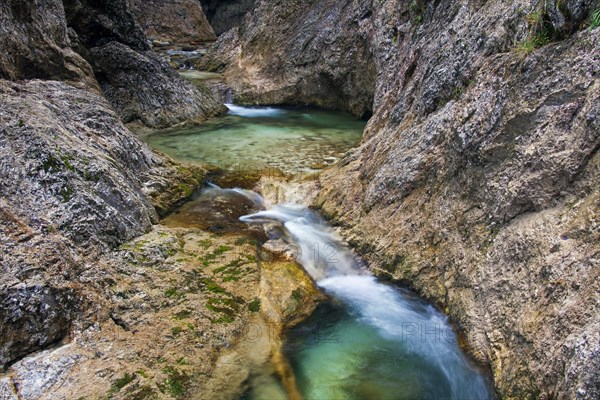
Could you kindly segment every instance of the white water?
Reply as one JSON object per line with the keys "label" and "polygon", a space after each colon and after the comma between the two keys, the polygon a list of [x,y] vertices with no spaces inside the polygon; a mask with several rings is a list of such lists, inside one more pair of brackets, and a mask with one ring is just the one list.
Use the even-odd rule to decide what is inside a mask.
{"label": "white water", "polygon": [[[397,360],[410,360],[408,369],[385,371],[384,383],[378,384],[377,394],[368,396],[403,398],[422,398],[427,397],[461,399],[488,399],[492,397],[482,374],[476,370],[460,349],[457,338],[446,317],[432,306],[391,285],[382,283],[365,271],[360,262],[317,214],[302,206],[288,204],[275,206],[240,219],[248,223],[280,224],[288,234],[288,240],[297,249],[295,257],[323,290],[344,304],[352,322],[345,320],[337,323],[346,344],[314,343],[299,348],[297,368],[304,375],[302,389],[307,398],[364,398],[356,388],[351,389],[345,388],[349,379],[356,381],[372,373],[372,368],[362,372],[361,361],[368,355],[372,357],[384,348],[389,348],[385,355]],[[395,394],[398,389],[385,388],[385,379],[402,381],[406,392]],[[365,339],[365,330],[373,329],[376,336]],[[388,369],[392,369],[399,364],[393,362]],[[366,382],[363,387],[374,382]]]}
{"label": "white water", "polygon": [[252,118],[261,117],[271,117],[283,115],[285,112],[285,110],[276,108],[268,107],[256,107],[258,108],[247,107],[231,104],[225,104],[229,109],[229,114]]}
{"label": "white water", "polygon": [[242,221],[250,223],[278,223],[283,226],[291,239],[291,243],[294,248],[294,255],[297,260],[314,279],[318,281],[330,276],[353,274],[359,274],[361,270],[359,262],[344,246],[341,239],[327,227],[319,216],[304,206],[286,204],[288,205],[276,205],[265,211],[261,211],[252,215],[241,217]]}

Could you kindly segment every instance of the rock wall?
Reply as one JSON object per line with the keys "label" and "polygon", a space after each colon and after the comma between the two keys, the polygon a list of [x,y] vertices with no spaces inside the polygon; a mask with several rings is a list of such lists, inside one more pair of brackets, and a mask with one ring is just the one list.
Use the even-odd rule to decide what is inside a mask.
{"label": "rock wall", "polygon": [[[146,37],[130,13],[124,0],[96,2],[81,0],[54,0],[27,2],[11,0],[0,4],[0,17],[3,33],[0,37],[0,78],[12,80],[31,79],[49,79],[65,81],[80,88],[89,88],[98,92],[102,89],[113,106],[125,122],[135,122],[154,128],[162,128],[186,122],[198,122],[227,111],[208,89],[199,88],[182,79],[170,66],[150,50]],[[201,13],[199,5],[196,11]]]}
{"label": "rock wall", "polygon": [[[148,124],[171,124],[186,119],[203,117],[206,96],[192,88],[149,52],[145,38],[121,2],[90,3],[45,1],[24,2],[16,1],[2,2],[0,15],[4,32],[1,36],[0,76],[11,80],[0,79],[0,252],[1,274],[0,295],[0,368],[4,368],[27,354],[67,339],[75,327],[84,328],[106,314],[98,288],[90,285],[80,279],[100,255],[128,240],[147,232],[162,214],[187,197],[204,181],[203,169],[180,167],[164,156],[154,153],[125,127],[112,107],[123,105],[120,99],[129,97],[136,84],[142,86],[160,82],[151,92],[130,101],[141,107],[136,117],[147,118]],[[131,82],[112,98],[112,105],[103,97],[95,76],[113,82],[122,79],[123,70],[112,69],[101,76],[98,66],[110,56],[128,68],[126,76],[140,76],[136,82]],[[144,55],[142,59],[127,65],[118,56],[126,58],[132,53]],[[165,119],[159,112],[164,109],[176,116]],[[106,55],[106,49],[116,48],[115,53]],[[98,63],[89,57],[98,52]],[[94,70],[79,53],[93,63]],[[170,87],[179,97],[167,92]],[[158,123],[149,118],[162,118]]]}
{"label": "rock wall", "polygon": [[99,1],[83,0],[63,0],[64,7],[68,26],[74,29],[83,45],[87,48],[101,46],[114,41],[124,44],[136,50],[145,50],[149,49],[145,36],[128,8],[125,0],[103,0]]}
{"label": "rock wall", "polygon": [[[203,179],[203,171],[178,167],[168,159],[153,152],[128,131],[102,96],[60,82],[32,80],[26,83],[0,82],[0,192],[2,264],[0,298],[2,303],[0,361],[3,366],[30,352],[61,340],[71,330],[70,325],[76,316],[82,321],[91,301],[86,294],[90,289],[78,281],[80,274],[89,267],[89,262],[105,251],[146,232],[158,219],[156,210],[165,210],[188,195]],[[163,193],[170,193],[170,199],[164,199]]]}
{"label": "rock wall", "polygon": [[152,1],[134,0],[128,0],[127,2],[137,21],[149,39],[172,43],[181,44],[196,43],[216,40],[216,36],[214,31],[203,12],[201,5],[197,0],[156,0]]}
{"label": "rock wall", "polygon": [[[360,146],[320,178],[322,189],[317,204],[342,230],[375,271],[412,288],[443,307],[458,324],[475,356],[490,366],[499,395],[505,398],[598,398],[600,309],[596,300],[599,291],[598,180],[599,115],[598,52],[600,29],[586,29],[593,1],[534,2],[526,1],[377,1],[361,0],[308,2],[263,0],[244,20],[237,33],[219,41],[206,62],[224,70],[240,100],[259,103],[305,103],[346,109],[363,116],[373,112]],[[218,55],[219,48],[235,49],[235,56],[229,59]]]}
{"label": "rock wall", "polygon": [[64,15],[63,3],[59,0],[35,1],[7,0],[0,3],[0,78],[14,80],[38,78],[64,80],[76,85],[90,87],[94,86],[94,80],[91,68],[87,62],[71,48],[71,43],[67,34],[67,25]]}
{"label": "rock wall", "polygon": [[[214,69],[224,65],[223,54],[240,54],[226,69],[226,78],[234,90],[236,102],[255,104],[311,104],[323,107],[347,110],[358,116],[370,116],[377,75],[376,67],[368,40],[368,35],[358,22],[366,11],[360,8],[348,7],[354,2],[328,0],[308,3],[300,1],[277,2],[273,1],[258,2],[254,10],[248,14],[237,31],[227,33],[226,40],[220,40],[200,64],[200,68]],[[239,50],[232,49],[231,42],[236,43]]]}
{"label": "rock wall", "polygon": [[125,122],[137,122],[153,128],[163,128],[182,123],[197,122],[225,112],[226,108],[214,98],[209,90],[201,90],[182,78],[163,60],[150,50],[146,38],[127,7],[125,0],[119,0],[108,2],[93,2],[77,0],[64,0],[67,21],[79,43],[78,50],[92,65],[96,77],[106,96]]}
{"label": "rock wall", "polygon": [[235,27],[239,26],[247,12],[251,11],[257,1],[255,0],[201,0],[202,7],[208,19],[216,34],[220,35]]}
{"label": "rock wall", "polygon": [[225,112],[227,107],[217,101],[210,90],[200,85],[197,87],[182,78],[166,61],[159,58],[151,51],[137,51],[116,41],[103,46],[92,48],[90,52],[95,72],[106,97],[113,105],[125,123],[140,122],[144,125],[155,128],[164,128],[183,123],[188,124],[202,121]]}

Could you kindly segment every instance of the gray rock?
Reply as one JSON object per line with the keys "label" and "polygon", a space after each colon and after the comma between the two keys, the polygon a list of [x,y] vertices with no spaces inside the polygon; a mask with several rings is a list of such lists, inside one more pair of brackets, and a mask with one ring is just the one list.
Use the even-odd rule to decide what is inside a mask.
{"label": "gray rock", "polygon": [[125,0],[98,1],[84,0],[63,0],[66,17],[69,26],[77,32],[83,45],[87,48],[98,47],[114,41],[124,44],[136,50],[145,50],[149,49],[144,33],[135,20],[129,9]]}
{"label": "gray rock", "polygon": [[141,121],[144,125],[156,128],[162,128],[181,123],[198,122],[225,112],[227,109],[213,97],[212,92],[200,85],[196,86],[181,78],[170,65],[151,52],[136,51],[118,42],[112,42],[103,46],[91,49],[94,69],[97,77],[107,98],[113,105],[124,122]]}
{"label": "gray rock", "polygon": [[252,10],[257,0],[201,0],[202,7],[212,26],[217,35],[220,35],[233,28],[239,26],[245,15]]}
{"label": "gray rock", "polygon": [[164,41],[181,44],[183,43],[213,41],[216,40],[216,35],[203,12],[200,2],[196,0],[154,0],[150,1],[134,0],[127,0],[128,4],[137,21],[144,31],[146,36],[158,39],[157,41]]}
{"label": "gray rock", "polygon": [[125,128],[106,100],[97,94],[55,81],[31,81],[24,83],[0,82],[0,304],[0,364],[4,366],[25,355],[61,340],[70,332],[73,323],[83,326],[107,313],[93,309],[104,307],[92,288],[103,275],[95,270],[90,260],[132,238],[147,232],[158,219],[155,207],[162,213],[190,194],[203,181],[203,171],[178,166],[164,156],[156,154]]}
{"label": "gray rock", "polygon": [[[361,22],[366,11],[361,5],[349,7],[351,0],[341,1],[328,0],[308,4],[302,1],[287,1],[283,3],[271,1],[259,1],[252,12],[247,14],[239,27],[240,37],[230,33],[227,37],[219,40],[207,55],[207,65],[212,70],[221,66],[227,59],[217,53],[239,55],[229,65],[226,76],[235,93],[235,100],[242,103],[257,104],[309,104],[347,110],[358,116],[369,116],[373,110],[372,103],[377,75],[376,65],[369,47],[369,35]],[[236,43],[239,49],[230,50]],[[301,16],[301,20],[293,20]]]}
{"label": "gray rock", "polygon": [[33,400],[47,397],[47,393],[52,391],[53,387],[60,386],[73,367],[79,360],[81,356],[77,354],[73,354],[69,353],[69,346],[64,346],[55,350],[49,350],[41,352],[31,357],[24,359],[13,366],[14,375],[13,380],[19,388],[19,392],[20,398],[27,400]]}
{"label": "gray rock", "polygon": [[64,80],[78,85],[91,87],[95,85],[91,68],[85,60],[71,49],[61,0],[47,0],[42,7],[33,2],[25,2],[17,0],[7,0],[0,3],[0,78],[14,80],[39,78]]}

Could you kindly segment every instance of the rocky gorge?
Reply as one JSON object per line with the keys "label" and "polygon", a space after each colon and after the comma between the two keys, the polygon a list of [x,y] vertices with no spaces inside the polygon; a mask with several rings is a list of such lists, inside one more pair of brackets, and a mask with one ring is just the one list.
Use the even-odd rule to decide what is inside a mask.
{"label": "rocky gorge", "polygon": [[598,29],[588,29],[587,19],[595,6],[593,2],[465,1],[371,1],[287,2],[261,1],[238,29],[222,36],[203,65],[225,71],[239,101],[253,103],[308,103],[345,109],[359,115],[372,115],[359,148],[349,152],[339,164],[320,176],[321,191],[317,203],[379,274],[407,285],[444,308],[460,326],[475,357],[490,365],[499,394],[502,398],[595,398],[598,394],[598,189]]}
{"label": "rocky gorge", "polygon": [[[216,172],[206,165],[180,164],[147,146],[134,132],[197,125],[228,110],[205,84],[185,81],[156,50],[165,43],[186,47],[217,39],[207,54],[194,62],[197,69],[220,72],[236,103],[319,107],[343,110],[368,121],[361,142],[334,164],[303,180],[225,177],[261,192],[267,198],[291,198],[280,192],[295,186],[300,200],[320,210],[377,276],[413,290],[448,314],[464,339],[464,348],[490,372],[498,399],[594,399],[600,397],[599,161],[600,31],[592,18],[600,5],[592,0],[527,1],[474,0],[212,1],[60,0],[8,0],[0,4],[0,276],[0,399],[67,398],[238,398],[260,368],[279,378],[292,398],[299,396],[280,348],[285,331],[312,313],[322,297],[310,275],[285,252],[267,245],[272,232],[240,223],[239,217],[262,209],[250,195],[204,186]],[[172,212],[184,203],[202,206],[201,223],[194,224]]]}

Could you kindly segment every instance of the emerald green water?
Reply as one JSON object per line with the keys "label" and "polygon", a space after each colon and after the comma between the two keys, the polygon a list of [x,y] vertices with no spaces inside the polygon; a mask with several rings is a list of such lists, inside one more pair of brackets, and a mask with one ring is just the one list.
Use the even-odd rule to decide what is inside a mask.
{"label": "emerald green water", "polygon": [[[486,377],[461,350],[457,337],[445,315],[410,292],[379,280],[369,274],[361,262],[322,219],[313,211],[301,206],[287,204],[270,206],[265,210],[240,218],[245,222],[271,225],[275,223],[281,224],[288,241],[294,244],[294,255],[329,299],[308,319],[286,334],[285,352],[295,376],[298,389],[305,399],[322,400],[416,400],[431,399],[482,400],[494,398]],[[269,388],[274,392],[274,384],[266,385],[261,382],[251,386],[246,399],[265,400],[264,391]]]}
{"label": "emerald green water", "polygon": [[250,168],[277,168],[286,173],[311,172],[335,162],[348,150],[359,142],[366,123],[344,113],[311,109],[279,108],[264,107],[256,108],[227,105],[230,109],[228,114],[191,129],[167,130],[154,133],[144,139],[152,146],[181,162],[199,162],[213,164],[226,169],[237,165]]}

